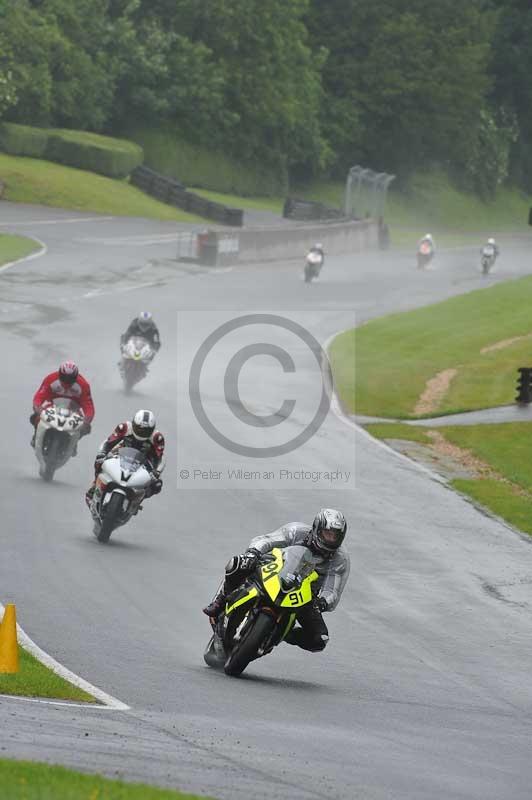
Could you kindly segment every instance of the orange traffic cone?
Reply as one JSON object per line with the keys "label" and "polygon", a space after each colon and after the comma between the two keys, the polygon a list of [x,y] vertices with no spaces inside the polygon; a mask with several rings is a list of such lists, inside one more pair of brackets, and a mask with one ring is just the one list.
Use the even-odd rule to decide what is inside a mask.
{"label": "orange traffic cone", "polygon": [[4,617],[0,625],[0,673],[8,673],[13,674],[19,672],[19,663],[17,637],[16,616],[15,604],[8,604],[5,609]]}

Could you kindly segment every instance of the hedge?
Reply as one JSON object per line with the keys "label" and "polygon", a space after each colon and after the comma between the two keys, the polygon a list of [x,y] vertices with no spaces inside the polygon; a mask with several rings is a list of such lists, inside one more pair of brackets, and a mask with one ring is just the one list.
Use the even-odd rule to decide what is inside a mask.
{"label": "hedge", "polygon": [[66,165],[102,174],[114,178],[124,178],[143,162],[143,152],[141,147],[129,141],[81,131],[54,129],[42,129],[9,123],[3,123],[0,127],[0,149],[8,154],[41,158]]}

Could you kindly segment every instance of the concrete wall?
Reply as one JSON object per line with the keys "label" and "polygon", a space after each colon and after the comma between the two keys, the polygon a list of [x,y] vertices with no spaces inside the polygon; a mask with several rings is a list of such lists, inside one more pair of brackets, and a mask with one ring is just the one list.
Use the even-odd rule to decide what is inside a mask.
{"label": "concrete wall", "polygon": [[321,241],[327,256],[378,249],[378,222],[369,220],[302,225],[222,230],[210,230],[195,234],[186,234],[186,247],[181,247],[178,241],[177,260],[195,260],[210,266],[229,265],[244,263],[293,260],[303,258],[312,245]]}
{"label": "concrete wall", "polygon": [[321,242],[327,255],[335,255],[374,249],[378,248],[378,222],[369,220],[335,223],[329,223],[271,228],[246,228],[237,232],[239,241],[238,258],[239,262],[252,262],[295,259],[302,258],[311,246],[317,242]]}

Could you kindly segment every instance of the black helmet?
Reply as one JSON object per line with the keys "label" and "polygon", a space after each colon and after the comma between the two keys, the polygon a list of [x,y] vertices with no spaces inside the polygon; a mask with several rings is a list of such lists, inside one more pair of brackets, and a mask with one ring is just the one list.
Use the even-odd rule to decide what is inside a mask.
{"label": "black helmet", "polygon": [[322,555],[331,555],[343,544],[347,529],[347,523],[343,513],[337,510],[323,507],[315,517],[310,535],[310,547]]}

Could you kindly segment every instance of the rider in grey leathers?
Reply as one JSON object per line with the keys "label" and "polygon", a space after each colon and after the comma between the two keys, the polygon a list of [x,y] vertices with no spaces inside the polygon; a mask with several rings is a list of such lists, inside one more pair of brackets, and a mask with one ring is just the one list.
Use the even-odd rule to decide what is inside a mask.
{"label": "rider in grey leathers", "polygon": [[343,513],[333,509],[321,509],[311,526],[297,522],[287,524],[272,533],[255,537],[244,554],[231,558],[225,569],[225,579],[211,603],[203,611],[213,620],[217,619],[224,607],[226,598],[256,567],[261,556],[270,552],[275,547],[285,547],[291,545],[307,545],[316,557],[315,569],[319,576],[316,595],[313,604],[302,608],[296,617],[299,625],[288,634],[284,641],[314,652],[324,649],[329,639],[327,626],[323,620],[322,612],[334,610],[338,604],[349,575],[351,559],[342,544],[347,530],[347,524]]}

